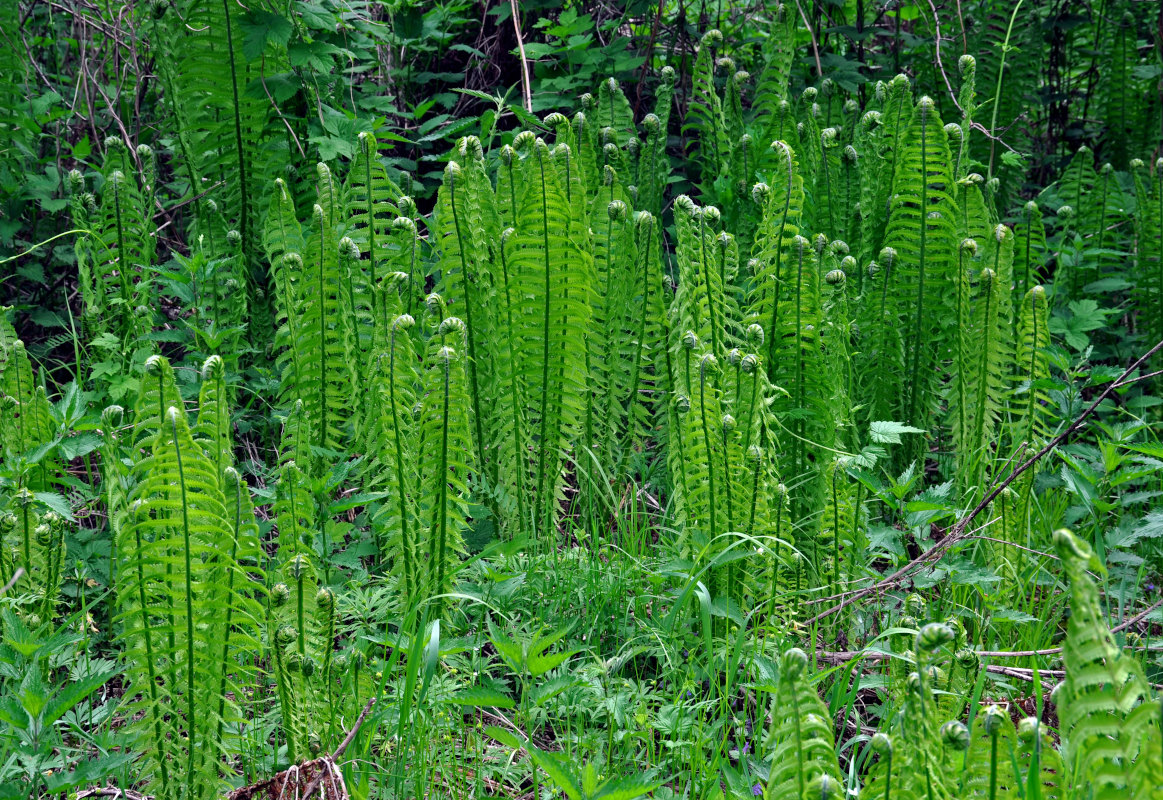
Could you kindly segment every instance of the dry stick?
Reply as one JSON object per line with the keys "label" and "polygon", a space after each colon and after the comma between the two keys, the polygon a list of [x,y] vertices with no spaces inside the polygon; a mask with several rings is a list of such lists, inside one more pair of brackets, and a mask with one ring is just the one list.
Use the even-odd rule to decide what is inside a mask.
{"label": "dry stick", "polygon": [[1063,431],[1032,456],[1016,468],[987,494],[969,514],[953,526],[942,541],[886,578],[873,585],[857,591],[842,601],[809,619],[803,624],[809,626],[841,610],[856,601],[873,593],[893,586],[910,573],[967,535],[966,530],[974,519],[992,503],[994,499],[1018,477],[1046,455],[1069,440],[1084,424],[1097,408],[1113,391],[1136,381],[1127,379],[1137,368],[1163,348],[1163,341],[1160,341],[1132,364],[1094,400],[1092,404]]}
{"label": "dry stick", "polygon": [[529,69],[519,22],[519,14],[517,0],[510,0],[511,11],[514,29],[517,41],[522,70],[522,86],[525,109],[528,113],[532,114],[531,91]]}
{"label": "dry stick", "polygon": [[[977,656],[1006,658],[1013,657],[1024,657],[1059,654],[1063,651],[1061,647],[1036,650],[1016,651],[976,651]],[[1159,600],[1135,616],[1112,628],[1111,632],[1116,633],[1126,629],[1146,618],[1150,613],[1163,606],[1163,600]],[[1154,651],[1163,650],[1163,647],[1145,646],[1131,646],[1126,646],[1131,649]]]}
{"label": "dry stick", "polygon": [[[856,599],[855,595],[879,590],[884,587],[880,584],[874,584],[860,589],[854,589],[819,598],[801,601],[801,605],[807,606],[849,598]],[[939,545],[923,553],[912,562],[911,566],[918,566],[928,560],[930,556],[939,551]],[[978,538],[973,535],[998,521],[1001,517],[994,517],[973,530],[965,534],[965,538]],[[893,573],[895,575],[881,582],[889,581],[900,573]],[[803,624],[811,624],[814,619]]]}
{"label": "dry stick", "polygon": [[82,800],[93,797],[102,797],[111,798],[114,800],[153,800],[152,795],[145,795],[132,790],[125,790],[115,787],[94,787],[88,789],[80,790],[76,795],[76,800]]}
{"label": "dry stick", "polygon": [[932,0],[929,0],[929,6],[933,15],[935,30],[935,57],[936,63],[950,95],[956,107],[964,114],[964,109],[961,108],[949,78],[942,63],[940,50],[942,38],[938,12]]}
{"label": "dry stick", "polygon": [[822,78],[822,69],[818,46],[814,29],[810,23],[799,1],[800,0],[796,0],[796,7],[803,22],[810,35],[812,49],[818,78]]}
{"label": "dry stick", "polygon": [[[377,698],[371,697],[345,738],[327,760],[334,764],[342,755],[354,739],[375,703]],[[325,766],[306,788],[302,796],[306,800],[319,787],[322,782],[330,773]]]}
{"label": "dry stick", "polygon": [[24,568],[19,566],[8,582],[2,587],[0,587],[0,595],[4,594],[14,586],[24,574]]}

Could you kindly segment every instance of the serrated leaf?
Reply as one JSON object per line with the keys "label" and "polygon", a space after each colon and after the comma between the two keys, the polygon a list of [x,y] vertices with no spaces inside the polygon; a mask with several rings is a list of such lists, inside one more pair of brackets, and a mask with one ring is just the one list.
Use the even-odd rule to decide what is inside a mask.
{"label": "serrated leaf", "polygon": [[892,421],[872,421],[870,425],[870,435],[873,441],[882,444],[901,444],[901,434],[920,434],[925,432],[924,430]]}
{"label": "serrated leaf", "polygon": [[515,701],[510,697],[499,691],[478,686],[466,688],[448,698],[448,702],[463,706],[483,708],[500,708],[507,709],[515,707]]}

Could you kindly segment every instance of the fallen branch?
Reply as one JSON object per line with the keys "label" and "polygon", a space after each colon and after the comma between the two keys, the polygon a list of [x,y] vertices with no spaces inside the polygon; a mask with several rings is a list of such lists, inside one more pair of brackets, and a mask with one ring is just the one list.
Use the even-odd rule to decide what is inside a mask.
{"label": "fallen branch", "polygon": [[525,111],[532,114],[531,86],[528,63],[523,41],[519,18],[518,0],[510,0],[510,5],[514,29],[517,42],[522,72],[522,88]]}
{"label": "fallen branch", "polygon": [[1080,430],[1102,402],[1117,389],[1133,383],[1138,379],[1127,380],[1141,365],[1163,348],[1162,340],[1137,359],[1090,404],[1071,424],[1036,453],[1010,472],[1006,478],[995,486],[968,514],[953,526],[943,540],[889,576],[870,586],[856,591],[838,603],[808,619],[804,624],[811,625],[839,611],[866,596],[895,586],[914,571],[957,542],[965,538],[970,524],[1016,479],[1046,455],[1067,442]]}
{"label": "fallen branch", "polygon": [[75,795],[75,800],[83,800],[94,797],[110,798],[113,800],[153,800],[152,796],[142,794],[132,790],[125,790],[115,787],[94,787],[81,790]]}
{"label": "fallen branch", "polygon": [[[271,800],[293,797],[305,800],[318,790],[325,800],[349,800],[337,762],[354,739],[375,703],[374,696],[367,703],[352,727],[334,752],[309,761],[294,765],[261,782],[233,790],[227,796],[227,800],[250,800],[261,797]],[[332,779],[328,785],[324,783],[328,778]]]}
{"label": "fallen branch", "polygon": [[[331,755],[329,758],[332,768],[354,739],[375,703],[375,697],[371,697],[353,726],[348,732],[345,738]],[[304,800],[310,797],[328,773],[321,771],[307,787],[303,795]]]}

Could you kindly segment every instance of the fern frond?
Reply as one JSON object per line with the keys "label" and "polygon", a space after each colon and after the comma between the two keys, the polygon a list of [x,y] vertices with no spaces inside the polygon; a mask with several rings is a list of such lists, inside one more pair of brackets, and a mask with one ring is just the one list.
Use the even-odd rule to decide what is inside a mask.
{"label": "fern frond", "polygon": [[833,740],[833,733],[830,715],[806,677],[807,657],[801,650],[791,649],[781,657],[779,689],[773,699],[772,714],[772,727],[768,735],[767,748],[771,754],[770,769],[764,794],[765,800],[800,800],[810,796],[806,789],[823,775],[839,784],[841,780]]}
{"label": "fern frond", "polygon": [[[135,459],[128,520],[118,533],[118,592],[123,641],[130,656],[131,679],[139,694],[135,705],[149,743],[147,754],[160,781],[160,795],[187,798],[211,796],[221,776],[223,722],[233,704],[223,673],[231,659],[231,641],[246,642],[249,632],[233,640],[233,634],[253,629],[254,609],[242,581],[237,549],[221,550],[221,543],[236,540],[217,467],[193,441],[184,410],[172,406],[166,409],[147,449]],[[150,366],[153,374],[170,371],[163,358]]]}
{"label": "fern frond", "polygon": [[[430,341],[425,371],[423,406],[420,423],[421,428],[420,473],[418,488],[420,522],[426,531],[424,574],[421,584],[424,598],[435,598],[450,592],[463,547],[461,533],[468,515],[467,508],[469,473],[465,455],[472,452],[466,369],[461,355],[447,341],[463,346],[468,335],[465,325],[453,316],[441,322],[436,336]],[[445,601],[437,598],[434,602],[437,616]]]}
{"label": "fern frond", "polygon": [[1127,797],[1130,766],[1139,750],[1139,739],[1134,728],[1127,728],[1128,720],[1149,697],[1149,688],[1137,661],[1125,655],[1116,644],[1106,623],[1097,588],[1087,571],[1095,561],[1091,548],[1065,529],[1054,533],[1055,545],[1071,585],[1071,612],[1063,654],[1066,676],[1056,695],[1062,739],[1062,756],[1074,787],[1085,787],[1096,798]]}
{"label": "fern frond", "polygon": [[372,520],[381,558],[399,573],[407,608],[419,597],[417,558],[417,537],[415,470],[417,435],[413,409],[416,403],[416,388],[419,376],[409,328],[415,324],[410,316],[398,316],[390,328],[386,349],[374,355],[369,378],[375,402],[367,406],[374,418],[368,426],[369,434],[366,448],[371,466],[368,471],[372,487],[385,486],[389,496]]}
{"label": "fern frond", "polygon": [[571,235],[577,227],[558,165],[543,141],[535,140],[521,166],[521,190],[513,248],[508,263],[514,277],[517,302],[514,318],[521,326],[515,361],[524,390],[529,430],[539,441],[531,466],[529,485],[537,529],[546,537],[555,529],[562,482],[563,457],[577,437],[584,421],[584,399],[587,389],[584,332],[589,329],[592,285],[592,254]]}

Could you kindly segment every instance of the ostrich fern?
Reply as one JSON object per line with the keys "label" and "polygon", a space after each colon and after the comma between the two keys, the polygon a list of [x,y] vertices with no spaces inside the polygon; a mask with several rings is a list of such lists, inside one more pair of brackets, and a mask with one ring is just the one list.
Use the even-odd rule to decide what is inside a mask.
{"label": "ostrich fern", "polygon": [[[131,472],[132,487],[126,497],[127,511],[117,531],[119,619],[135,694],[136,723],[148,744],[146,751],[158,797],[189,798],[213,796],[222,774],[223,723],[233,719],[235,690],[230,674],[239,671],[233,654],[254,638],[258,616],[253,580],[241,569],[240,556],[254,552],[253,537],[245,531],[247,502],[238,500],[238,484],[223,478],[216,452],[210,458],[193,439],[186,416],[180,405],[169,405],[159,414],[140,414],[135,433],[138,444]],[[155,356],[149,363],[139,408],[151,408],[155,401],[165,402],[172,379],[167,361]],[[234,483],[234,512],[223,490],[224,483]],[[236,543],[223,552],[222,542]]]}

